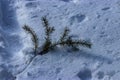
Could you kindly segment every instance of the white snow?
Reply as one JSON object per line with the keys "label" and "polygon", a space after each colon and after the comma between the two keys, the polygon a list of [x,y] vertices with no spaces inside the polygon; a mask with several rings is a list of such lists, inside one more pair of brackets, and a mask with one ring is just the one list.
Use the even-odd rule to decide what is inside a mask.
{"label": "white snow", "polygon": [[[0,80],[119,80],[120,78],[120,0],[0,0]],[[52,36],[53,41],[58,40],[60,35],[63,31],[64,27],[68,26],[71,30],[71,34],[76,37],[74,38],[87,40],[92,42],[93,44],[91,49],[80,47],[81,50],[78,52],[69,52],[62,48],[55,50],[57,51],[52,51],[47,54],[43,55],[39,55],[35,57],[30,65],[28,66],[29,61],[33,56],[32,47],[32,43],[29,34],[26,34],[22,28],[23,25],[28,25],[34,29],[39,38],[40,42],[40,47],[44,41],[44,30],[42,26],[41,17],[47,16],[51,26],[54,26],[56,30]]]}

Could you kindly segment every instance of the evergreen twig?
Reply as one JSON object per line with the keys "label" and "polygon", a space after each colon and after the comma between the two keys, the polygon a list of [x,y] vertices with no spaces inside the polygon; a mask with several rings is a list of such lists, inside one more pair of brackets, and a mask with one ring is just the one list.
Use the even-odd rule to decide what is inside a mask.
{"label": "evergreen twig", "polygon": [[25,65],[25,68],[19,72],[18,72],[17,76],[18,75],[24,72],[32,62],[37,55],[38,44],[39,44],[37,36],[34,30],[28,26],[26,24],[25,26],[24,24],[23,29],[31,35],[31,38],[34,46],[34,50],[35,54],[34,55],[30,60],[27,65],[26,67]]}
{"label": "evergreen twig", "polygon": [[[88,48],[91,48],[92,44],[91,43],[84,40],[74,40],[70,37],[66,35],[64,38],[61,38],[63,39],[53,44],[52,43],[52,47],[56,47],[57,45],[66,46],[74,48],[77,48],[79,46],[84,46]],[[66,36],[67,37],[69,37],[65,39],[67,40],[64,40]]]}
{"label": "evergreen twig", "polygon": [[[55,31],[54,27],[51,27],[46,17],[42,17],[42,20],[41,18],[45,32],[45,41],[42,47],[42,49],[38,54],[38,55],[42,55],[45,54],[56,47],[59,45],[62,46],[66,46],[71,47],[77,49],[78,49],[78,46],[84,46],[88,48],[91,48],[92,44],[91,43],[84,40],[76,40],[72,39],[72,36],[71,38],[69,34],[70,32],[69,28],[65,27],[64,31],[59,40],[58,41],[53,43],[51,39],[51,34]],[[25,25],[23,28],[24,30],[31,34],[33,43],[34,43],[35,52],[37,52],[38,44],[38,40],[37,36],[33,30],[27,26]]]}
{"label": "evergreen twig", "polygon": [[60,36],[60,40],[61,42],[65,40],[68,35],[70,31],[69,28],[65,27],[64,31],[61,37]]}
{"label": "evergreen twig", "polygon": [[34,47],[35,55],[37,52],[37,51],[39,44],[38,38],[34,30],[28,26],[26,24],[25,26],[24,24],[23,29],[31,35],[31,37]]}
{"label": "evergreen twig", "polygon": [[26,25],[22,28],[31,35],[31,38],[34,45],[34,49],[35,53],[34,57],[32,57],[27,65],[23,70],[18,73],[19,74],[25,71],[30,64],[37,55],[41,55],[45,54],[59,45],[62,46],[66,46],[71,47],[77,49],[79,49],[78,46],[84,46],[88,48],[91,48],[92,44],[91,43],[84,40],[75,40],[70,37],[69,32],[70,32],[69,28],[66,27],[64,30],[64,31],[60,38],[57,42],[52,43],[51,38],[51,34],[55,31],[54,27],[50,27],[49,23],[46,17],[42,17],[43,26],[45,29],[45,41],[42,47],[42,50],[39,52],[37,51],[39,46],[38,44],[39,44],[37,35],[36,34],[34,30],[28,26]]}
{"label": "evergreen twig", "polygon": [[47,53],[50,49],[51,44],[52,45],[51,37],[50,37],[53,32],[55,31],[54,27],[50,27],[49,23],[46,17],[42,17],[43,26],[45,29],[45,43],[43,44],[43,48],[41,52],[38,54],[42,54],[40,55]]}

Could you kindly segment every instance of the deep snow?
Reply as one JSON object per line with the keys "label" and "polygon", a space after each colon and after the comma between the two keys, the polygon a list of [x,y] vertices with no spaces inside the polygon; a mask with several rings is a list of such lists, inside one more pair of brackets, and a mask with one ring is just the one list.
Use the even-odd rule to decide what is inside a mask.
{"label": "deep snow", "polygon": [[[120,65],[119,61],[120,61],[120,24],[120,0],[0,0],[0,80],[120,80]],[[78,52],[68,52],[63,47],[53,52],[49,52],[48,54],[36,56],[30,65],[24,70],[32,56],[32,43],[29,34],[26,34],[22,28],[23,25],[26,24],[32,27],[39,36],[40,42],[40,47],[44,41],[44,30],[42,26],[41,19],[42,16],[46,16],[49,20],[51,26],[54,26],[56,30],[52,38],[55,41],[59,39],[59,35],[63,32],[64,27],[68,26],[71,30],[71,34],[74,34],[75,38],[89,40],[94,44],[91,49],[80,47],[81,50]]]}

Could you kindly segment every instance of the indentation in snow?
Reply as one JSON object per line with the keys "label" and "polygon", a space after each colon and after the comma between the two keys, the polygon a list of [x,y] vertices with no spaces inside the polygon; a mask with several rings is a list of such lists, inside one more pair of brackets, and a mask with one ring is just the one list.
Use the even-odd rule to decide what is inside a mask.
{"label": "indentation in snow", "polygon": [[16,14],[13,6],[10,5],[10,2],[13,2],[10,0],[2,0],[0,1],[1,3],[1,10],[2,16],[2,20],[4,27],[1,27],[5,30],[11,30],[11,31],[19,29],[18,28],[18,27],[17,23],[18,25],[17,21]]}
{"label": "indentation in snow", "polygon": [[60,68],[56,68],[56,74],[59,74],[61,72],[62,68],[58,67]]}
{"label": "indentation in snow", "polygon": [[15,80],[15,78],[10,72],[9,73],[7,69],[6,69],[2,66],[0,66],[0,80],[9,80],[7,79],[11,80]]}
{"label": "indentation in snow", "polygon": [[80,23],[86,19],[86,15],[82,14],[78,14],[73,16],[70,18],[70,24],[72,25],[74,23]]}
{"label": "indentation in snow", "polygon": [[106,7],[101,9],[104,11],[111,9],[109,8],[111,7]]}
{"label": "indentation in snow", "polygon": [[72,0],[60,0],[66,2],[70,2]]}
{"label": "indentation in snow", "polygon": [[68,2],[72,2],[76,4],[77,4],[81,1],[79,0],[62,0],[60,1]]}
{"label": "indentation in snow", "polygon": [[92,78],[92,73],[90,69],[83,69],[85,70],[81,70],[77,75],[81,80],[91,80]]}
{"label": "indentation in snow", "polygon": [[104,77],[104,72],[100,71],[97,73],[98,80],[99,79],[103,79]]}
{"label": "indentation in snow", "polygon": [[36,8],[37,6],[37,2],[29,2],[24,5],[28,8]]}

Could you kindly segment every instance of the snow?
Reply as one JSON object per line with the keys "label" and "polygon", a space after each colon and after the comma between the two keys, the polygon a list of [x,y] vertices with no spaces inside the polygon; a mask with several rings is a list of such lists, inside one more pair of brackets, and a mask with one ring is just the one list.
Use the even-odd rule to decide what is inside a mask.
{"label": "snow", "polygon": [[[119,80],[120,78],[120,62],[119,64],[120,58],[120,26],[119,28],[120,22],[120,0],[0,0],[0,80]],[[42,26],[41,17],[47,16],[51,26],[54,26],[56,30],[52,36],[52,40],[54,41],[58,40],[60,35],[63,31],[64,27],[68,26],[71,30],[71,34],[76,38],[91,41],[93,44],[91,49],[80,47],[81,51],[77,52],[66,51],[64,48],[60,48],[55,51],[52,51],[47,54],[43,55],[39,55],[34,58],[32,62],[28,65],[29,61],[33,56],[32,47],[32,43],[29,34],[26,34],[22,28],[23,25],[28,25],[34,29],[40,40],[40,47],[44,41],[44,29]]]}

